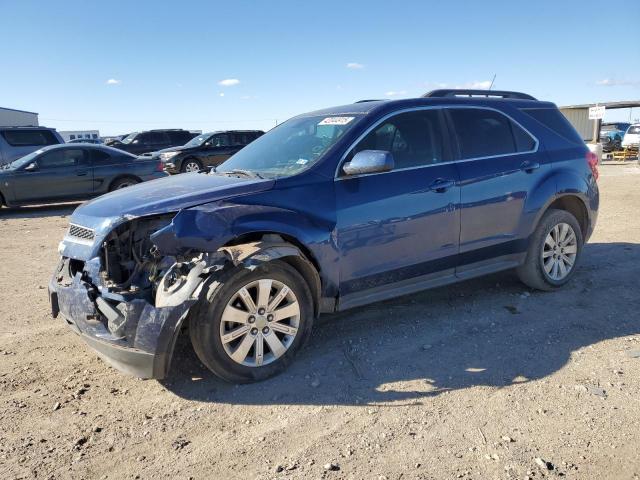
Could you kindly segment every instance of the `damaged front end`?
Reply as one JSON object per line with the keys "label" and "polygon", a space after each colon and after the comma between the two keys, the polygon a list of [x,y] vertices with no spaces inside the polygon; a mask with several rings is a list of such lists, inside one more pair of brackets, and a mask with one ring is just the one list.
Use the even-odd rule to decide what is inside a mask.
{"label": "damaged front end", "polygon": [[83,238],[74,238],[70,233],[78,233],[72,227],[63,242],[62,256],[49,286],[53,317],[60,313],[72,328],[106,361],[122,371],[143,378],[163,378],[167,372],[177,335],[192,305],[196,303],[205,282],[213,272],[222,269],[228,257],[222,252],[188,252],[174,256],[161,255],[150,238],[153,233],[170,223],[174,215],[164,215],[158,217],[134,219],[120,224],[101,237],[98,231],[93,231],[95,248],[84,250],[85,255],[74,255],[74,242],[81,244],[89,234],[82,231]]}

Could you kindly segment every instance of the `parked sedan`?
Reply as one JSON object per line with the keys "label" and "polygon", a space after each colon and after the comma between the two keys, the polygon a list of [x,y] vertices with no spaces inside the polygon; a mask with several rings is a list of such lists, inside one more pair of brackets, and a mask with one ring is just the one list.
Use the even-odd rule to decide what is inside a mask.
{"label": "parked sedan", "polygon": [[101,145],[81,144],[47,146],[1,167],[0,172],[0,206],[17,206],[25,204],[86,199],[145,181],[167,176],[160,162],[149,158],[141,158],[119,150]]}

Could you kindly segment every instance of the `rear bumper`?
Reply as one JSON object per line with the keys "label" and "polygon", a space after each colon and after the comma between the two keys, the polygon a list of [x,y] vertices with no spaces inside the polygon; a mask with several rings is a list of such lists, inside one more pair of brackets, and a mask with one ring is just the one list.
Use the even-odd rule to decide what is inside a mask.
{"label": "rear bumper", "polygon": [[[141,378],[148,378],[162,379],[167,375],[173,351],[179,330],[193,302],[188,301],[176,307],[157,308],[143,299],[124,301],[108,294],[101,295],[94,287],[81,280],[79,274],[63,283],[55,273],[49,284],[49,292],[53,318],[61,316],[71,330],[77,334],[106,362],[122,372]],[[107,317],[115,311],[120,312],[122,316],[110,322]]]}

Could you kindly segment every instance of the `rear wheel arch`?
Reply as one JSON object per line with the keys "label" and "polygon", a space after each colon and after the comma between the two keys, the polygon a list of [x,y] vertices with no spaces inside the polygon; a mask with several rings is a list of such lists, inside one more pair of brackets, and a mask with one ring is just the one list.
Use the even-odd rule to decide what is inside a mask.
{"label": "rear wheel arch", "polygon": [[117,176],[110,182],[109,186],[108,191],[112,191],[114,186],[119,182],[122,180],[129,179],[133,180],[137,183],[141,183],[142,179],[134,175],[130,174],[123,174]]}
{"label": "rear wheel arch", "polygon": [[568,212],[574,216],[578,222],[584,239],[587,237],[589,226],[589,217],[587,207],[581,198],[575,195],[567,194],[553,200],[544,211],[543,214],[552,209],[559,210],[563,210]]}

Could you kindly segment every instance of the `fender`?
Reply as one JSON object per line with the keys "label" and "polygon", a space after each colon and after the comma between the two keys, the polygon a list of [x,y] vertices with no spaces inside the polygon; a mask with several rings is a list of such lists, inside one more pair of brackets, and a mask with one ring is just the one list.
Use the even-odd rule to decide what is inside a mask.
{"label": "fender", "polygon": [[221,201],[202,205],[182,210],[175,216],[170,224],[154,233],[150,238],[160,254],[178,256],[190,251],[207,252],[215,252],[239,238],[253,234],[274,234],[292,238],[308,250],[311,256],[308,260],[318,265],[330,265],[334,267],[318,272],[322,279],[322,297],[336,297],[338,282],[338,253],[333,236],[334,224],[330,221],[280,207],[259,205],[248,205]]}

